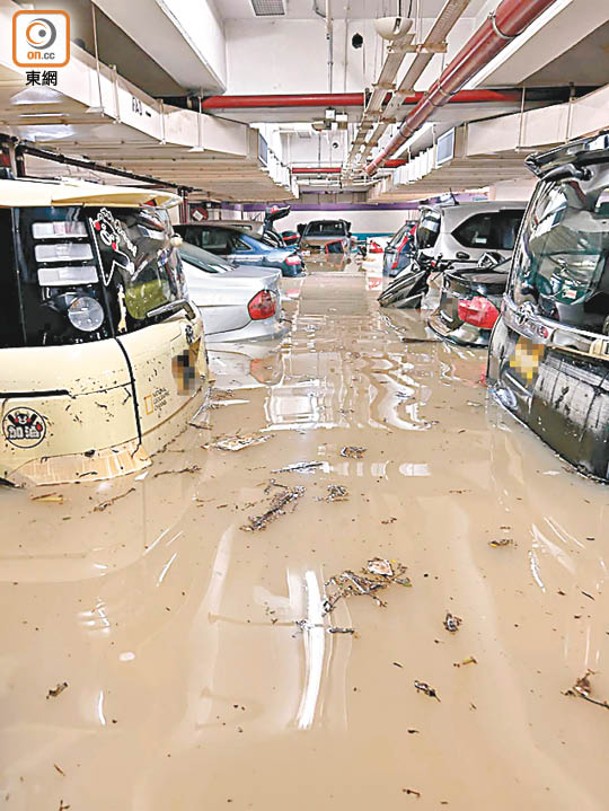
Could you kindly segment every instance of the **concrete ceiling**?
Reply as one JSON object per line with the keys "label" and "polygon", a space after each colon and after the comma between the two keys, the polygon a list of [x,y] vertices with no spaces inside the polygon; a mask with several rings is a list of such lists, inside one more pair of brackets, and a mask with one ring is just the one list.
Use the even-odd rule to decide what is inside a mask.
{"label": "concrete ceiling", "polygon": [[577,85],[600,86],[606,84],[609,77],[609,21],[590,34],[586,38],[564,52],[548,65],[527,78],[526,86],[554,86],[572,83]]}
{"label": "concrete ceiling", "polygon": [[[399,6],[399,0],[331,0],[331,16],[336,19],[375,19],[379,17],[397,15]],[[215,5],[219,15],[225,20],[234,19],[256,19],[250,0],[215,0]],[[411,11],[409,0],[402,0],[402,13],[429,18],[435,17],[444,4],[445,0],[413,0]],[[286,11],[285,16],[265,19],[275,19],[279,21],[283,19],[312,19],[317,16],[313,9],[313,0],[283,0]],[[472,0],[465,16],[474,18],[483,5],[485,0]],[[318,0],[318,7],[324,11],[326,0]]]}

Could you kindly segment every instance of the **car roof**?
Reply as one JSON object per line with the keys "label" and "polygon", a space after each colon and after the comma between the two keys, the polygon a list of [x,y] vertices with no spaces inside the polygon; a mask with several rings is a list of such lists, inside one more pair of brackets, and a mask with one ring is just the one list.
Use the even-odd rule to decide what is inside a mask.
{"label": "car roof", "polygon": [[192,226],[199,227],[224,227],[249,231],[250,230],[258,230],[258,228],[262,228],[262,224],[255,221],[247,220],[243,221],[233,220],[215,220],[211,221],[193,222],[184,223],[180,223],[180,227]]}
{"label": "car roof", "polygon": [[497,212],[505,210],[512,210],[516,209],[523,210],[527,208],[527,202],[521,201],[480,201],[471,203],[464,203],[456,205],[446,206],[433,205],[429,206],[425,206],[421,208],[421,217],[423,217],[426,211],[430,211],[440,215],[445,223],[456,223],[475,214],[490,212]]}
{"label": "car roof", "polygon": [[0,207],[5,208],[40,207],[76,205],[91,206],[133,207],[150,204],[160,207],[171,207],[181,204],[181,199],[178,195],[153,189],[98,184],[73,180],[69,181],[49,182],[15,179],[1,179],[0,184]]}

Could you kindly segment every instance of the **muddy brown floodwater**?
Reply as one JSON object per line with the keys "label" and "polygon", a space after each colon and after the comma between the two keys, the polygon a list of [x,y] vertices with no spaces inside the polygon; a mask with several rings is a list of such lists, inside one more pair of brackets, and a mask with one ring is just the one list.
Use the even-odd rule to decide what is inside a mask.
{"label": "muddy brown floodwater", "polygon": [[[404,809],[600,811],[609,807],[609,711],[577,695],[563,695],[589,669],[593,697],[609,700],[608,488],[582,479],[489,400],[482,382],[485,354],[432,341],[418,312],[381,312],[363,272],[350,269],[287,282],[293,330],[278,352],[233,347],[215,357],[220,392],[208,416],[212,430],[189,428],[140,477],[46,489],[65,498],[31,502],[31,491],[2,489],[0,678],[2,711],[0,806],[21,811],[164,811],[182,809]],[[377,593],[385,608],[353,589],[327,613],[325,581],[361,584],[362,567],[375,557],[403,564],[412,587],[392,583]],[[233,451],[213,447],[214,440],[236,435],[271,437]],[[268,512],[274,514],[265,527],[244,531]],[[381,580],[385,562],[373,564]]]}

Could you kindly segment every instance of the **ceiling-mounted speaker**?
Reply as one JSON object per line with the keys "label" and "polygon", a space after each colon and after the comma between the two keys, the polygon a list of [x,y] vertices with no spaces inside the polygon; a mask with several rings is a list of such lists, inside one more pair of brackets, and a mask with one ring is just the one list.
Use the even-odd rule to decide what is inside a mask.
{"label": "ceiling-mounted speaker", "polygon": [[383,39],[394,42],[398,41],[408,36],[414,22],[411,18],[396,16],[398,17],[385,17],[376,19],[374,24],[377,32]]}

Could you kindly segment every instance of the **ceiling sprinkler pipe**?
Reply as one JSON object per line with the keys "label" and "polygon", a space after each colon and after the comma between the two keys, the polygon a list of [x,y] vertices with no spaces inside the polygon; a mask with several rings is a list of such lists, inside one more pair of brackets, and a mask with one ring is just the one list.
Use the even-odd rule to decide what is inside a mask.
{"label": "ceiling sprinkler pipe", "polygon": [[496,56],[516,37],[523,33],[526,29],[540,14],[553,5],[556,0],[503,0],[496,9],[473,35],[443,71],[427,92],[405,119],[398,131],[383,150],[364,170],[368,176],[374,175],[385,163],[434,113],[439,108],[445,105],[471,79]]}
{"label": "ceiling sprinkler pipe", "polygon": [[[237,95],[212,96],[205,98],[202,103],[202,111],[237,109],[311,108],[329,108],[363,107],[365,103],[364,93],[324,93],[318,94]],[[451,103],[518,103],[522,95],[519,90],[497,90],[476,89],[462,91],[451,97]],[[412,105],[422,100],[425,96],[420,92],[415,92],[408,95],[403,101],[403,105]]]}

